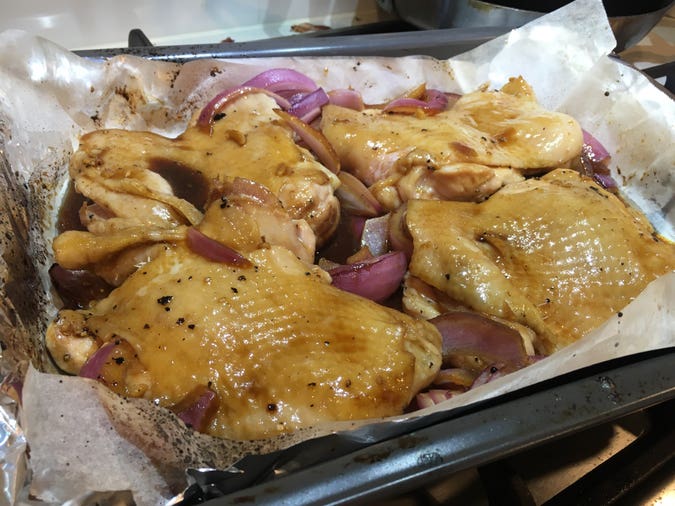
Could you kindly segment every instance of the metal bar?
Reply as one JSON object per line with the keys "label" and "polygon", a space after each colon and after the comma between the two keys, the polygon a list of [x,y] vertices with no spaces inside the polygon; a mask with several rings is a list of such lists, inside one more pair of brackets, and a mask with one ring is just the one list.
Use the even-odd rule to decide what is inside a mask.
{"label": "metal bar", "polygon": [[312,467],[203,503],[212,506],[246,503],[259,504],[327,505],[360,502],[377,497],[392,496],[424,485],[449,474],[500,459],[537,445],[660,403],[675,397],[675,351],[670,349],[661,354],[598,372],[594,368],[587,376],[513,399],[509,395],[504,402],[379,443]]}
{"label": "metal bar", "polygon": [[510,30],[510,27],[486,27],[484,28],[462,28],[370,34],[366,35],[348,35],[328,37],[324,36],[309,37],[300,35],[260,40],[252,42],[171,46],[136,47],[126,48],[86,50],[74,51],[80,56],[98,59],[105,59],[122,54],[129,54],[153,60],[161,60],[181,62],[198,59],[211,58],[235,58],[293,56],[385,56],[426,55],[442,59],[448,58],[474,48]]}

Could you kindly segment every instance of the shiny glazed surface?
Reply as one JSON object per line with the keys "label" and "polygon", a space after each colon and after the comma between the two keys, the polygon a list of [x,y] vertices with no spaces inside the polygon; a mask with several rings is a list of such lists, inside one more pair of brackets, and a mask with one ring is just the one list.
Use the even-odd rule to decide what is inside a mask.
{"label": "shiny glazed surface", "polygon": [[539,341],[534,343],[540,353],[550,353],[576,340],[625,306],[653,279],[675,269],[675,246],[658,238],[645,218],[591,180],[573,171],[560,169],[543,176],[507,186],[482,203],[412,201],[408,203],[407,224],[414,241],[414,251],[410,266],[410,273],[473,309],[525,324],[537,332]]}

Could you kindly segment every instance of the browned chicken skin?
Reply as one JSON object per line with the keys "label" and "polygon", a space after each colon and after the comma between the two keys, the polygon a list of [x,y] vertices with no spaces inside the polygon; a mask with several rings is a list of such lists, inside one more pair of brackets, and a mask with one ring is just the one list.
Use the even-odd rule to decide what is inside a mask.
{"label": "browned chicken skin", "polygon": [[[138,227],[167,228],[200,223],[203,207],[211,192],[220,192],[223,185],[238,177],[250,179],[267,187],[281,202],[292,218],[305,220],[314,232],[318,243],[324,242],[334,231],[339,218],[339,204],[332,191],[340,184],[336,176],[323,166],[306,150],[295,143],[291,129],[284,125],[275,112],[276,102],[264,94],[249,94],[225,107],[214,123],[210,132],[195,124],[173,140],[150,132],[115,130],[95,131],[82,136],[78,150],[71,159],[70,174],[78,191],[96,203],[103,213],[83,212],[83,221],[89,232],[100,236]],[[185,191],[184,186],[188,186],[189,199],[182,198],[175,191]],[[182,181],[173,189],[169,180],[176,177]],[[58,243],[55,251],[58,262],[62,251]]]}
{"label": "browned chicken skin", "polygon": [[410,199],[482,200],[507,183],[522,180],[524,174],[565,166],[582,151],[582,130],[573,118],[564,114],[545,110],[538,104],[530,87],[521,77],[508,82],[500,91],[478,91],[464,95],[449,109],[434,115],[422,116],[386,113],[379,109],[354,110],[332,105],[324,107],[321,124],[322,131],[337,152],[343,168],[355,175],[368,186],[381,203],[390,211]]}
{"label": "browned chicken skin", "polygon": [[645,218],[591,180],[571,170],[560,169],[543,176],[507,186],[482,203],[427,201],[412,201],[408,203],[406,222],[415,244],[409,272],[469,308],[526,325],[537,333],[536,347],[539,353],[550,353],[578,339],[624,307],[655,278],[675,269],[675,246],[658,238]]}
{"label": "browned chicken skin", "polygon": [[[631,301],[652,279],[675,268],[674,245],[660,241],[644,218],[590,180],[563,168],[581,152],[582,130],[570,116],[543,110],[523,79],[512,79],[501,91],[465,94],[451,109],[434,116],[387,114],[376,108],[361,112],[325,105],[321,127],[345,167],[364,181],[385,208],[392,210],[408,201],[405,223],[414,243],[403,302],[410,316],[332,287],[330,276],[313,263],[316,244],[324,244],[336,227],[340,207],[333,194],[339,180],[294,143],[290,130],[277,119],[271,98],[253,93],[225,109],[209,133],[194,125],[174,140],[147,132],[101,131],[85,135],[70,167],[77,189],[95,202],[82,207],[80,217],[87,230],[63,232],[54,242],[56,260],[65,268],[96,267],[96,272],[118,288],[86,310],[62,310],[47,331],[46,345],[63,371],[76,374],[104,343],[119,342],[116,352],[126,365],[102,379],[118,394],[147,398],[167,408],[188,404],[194,393],[212,389],[219,403],[205,430],[213,435],[245,439],[263,438],[325,421],[361,419],[400,414],[416,393],[432,382],[441,365],[441,337],[436,327],[425,320],[455,307],[473,310],[505,323],[521,335],[528,353],[548,354],[578,339]],[[188,242],[194,229],[242,254],[246,261],[240,264],[210,260]],[[178,171],[198,187],[187,200],[169,183],[169,174]],[[550,171],[540,179],[524,177]]]}
{"label": "browned chicken skin", "polygon": [[140,365],[127,378],[122,393],[139,395],[170,407],[189,395],[196,387],[209,385],[220,401],[216,415],[206,430],[215,435],[246,439],[266,437],[325,421],[361,419],[400,414],[419,390],[430,383],[440,367],[440,336],[433,325],[332,287],[327,272],[298,258],[288,247],[268,243],[260,229],[271,225],[259,222],[275,220],[278,228],[293,227],[292,221],[274,200],[243,191],[211,204],[198,228],[207,235],[242,253],[251,264],[235,266],[208,260],[177,240],[110,294],[86,311],[62,310],[47,332],[47,345],[58,364],[74,374],[102,343],[121,338],[133,347]]}

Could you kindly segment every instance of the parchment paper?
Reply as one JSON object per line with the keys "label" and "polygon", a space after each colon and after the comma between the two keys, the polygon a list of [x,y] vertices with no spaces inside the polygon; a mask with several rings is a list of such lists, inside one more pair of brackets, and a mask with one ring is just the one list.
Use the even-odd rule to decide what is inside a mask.
{"label": "parchment paper", "polygon": [[[3,346],[2,371],[27,371],[23,392],[22,425],[31,449],[30,493],[45,501],[62,502],[79,498],[93,491],[131,490],[138,505],[165,503],[185,486],[184,470],[189,467],[226,469],[249,452],[257,453],[285,447],[309,437],[359,426],[358,437],[376,441],[379,429],[357,423],[334,424],[255,444],[217,440],[188,430],[168,412],[138,400],[123,401],[91,381],[55,375],[42,343],[43,329],[56,312],[47,277],[56,210],[67,180],[67,161],[81,133],[100,127],[145,129],[172,136],[180,133],[192,114],[222,88],[238,84],[269,67],[291,67],[305,73],[327,89],[352,87],[363,92],[366,102],[382,102],[423,83],[449,91],[468,92],[485,83],[496,89],[512,76],[522,75],[531,83],[542,104],[571,114],[606,146],[613,155],[611,169],[626,195],[643,209],[661,233],[673,241],[673,170],[675,166],[675,106],[673,100],[638,72],[608,57],[615,43],[600,0],[581,0],[450,61],[438,61],[427,58],[295,58],[227,61],[197,61],[182,65],[145,61],[124,55],[105,62],[84,60],[43,39],[13,30],[0,34],[0,147],[9,163],[0,165],[1,208],[0,233],[0,328]],[[675,345],[674,273],[656,281],[622,313],[579,342],[534,365],[420,413],[443,410],[510,391],[586,365],[632,353]]]}

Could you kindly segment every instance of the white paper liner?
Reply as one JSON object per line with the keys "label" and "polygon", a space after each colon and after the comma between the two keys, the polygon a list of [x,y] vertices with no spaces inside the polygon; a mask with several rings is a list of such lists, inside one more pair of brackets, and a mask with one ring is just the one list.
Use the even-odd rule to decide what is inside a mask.
{"label": "white paper liner", "polygon": [[[86,61],[44,40],[14,30],[0,34],[0,145],[11,165],[10,183],[27,199],[30,237],[27,253],[37,267],[40,278],[34,290],[43,292],[39,322],[25,322],[27,331],[11,337],[31,339],[42,358],[41,331],[56,309],[50,304],[46,270],[52,261],[48,244],[54,234],[55,209],[64,188],[67,160],[81,133],[100,127],[147,129],[172,136],[181,132],[192,113],[223,88],[237,84],[269,67],[292,67],[311,76],[326,89],[352,87],[363,92],[366,102],[384,101],[425,82],[428,86],[458,92],[468,92],[485,83],[497,88],[513,75],[522,75],[531,83],[542,105],[572,114],[605,145],[613,156],[611,168],[627,195],[643,209],[661,233],[673,240],[673,169],[675,165],[675,103],[644,76],[607,56],[615,44],[600,0],[578,0],[560,10],[452,60],[438,61],[427,58],[293,58],[226,61],[197,61],[181,66],[124,56],[105,62]],[[128,441],[135,439],[126,431],[135,424],[149,431],[174,423],[163,413],[160,422],[142,414],[144,408],[118,406],[89,381],[30,371],[26,381],[23,425],[31,443],[32,491],[42,499],[62,502],[95,490],[131,489],[138,504],[157,504],[166,501],[178,483],[176,454],[168,456],[172,466],[163,469],[156,463],[166,448],[142,452]],[[432,412],[498,395],[587,365],[637,352],[675,345],[673,308],[675,276],[671,274],[656,281],[622,313],[572,346],[532,366],[425,411]],[[339,423],[262,445],[244,447],[216,441],[217,452],[202,460],[227,466],[247,451],[264,451],[332,430],[350,429],[355,423]],[[196,434],[186,445],[195,451],[208,448],[210,439]],[[3,357],[12,364],[23,357],[10,348]],[[2,238],[0,247],[4,257],[13,242]],[[179,428],[164,442],[182,437]],[[20,308],[5,318],[24,315]],[[37,364],[47,369],[48,360]],[[11,275],[10,265],[2,266]]]}

